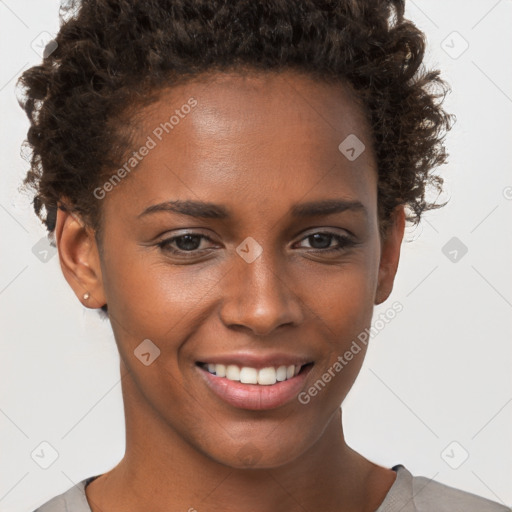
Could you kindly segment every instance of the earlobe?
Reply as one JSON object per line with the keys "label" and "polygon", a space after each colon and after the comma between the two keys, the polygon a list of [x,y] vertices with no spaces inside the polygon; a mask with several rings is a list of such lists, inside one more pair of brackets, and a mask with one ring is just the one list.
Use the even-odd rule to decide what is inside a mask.
{"label": "earlobe", "polygon": [[387,231],[386,236],[382,241],[382,247],[378,275],[378,281],[374,303],[376,305],[383,303],[388,298],[392,291],[395,277],[398,268],[400,253],[405,227],[405,213],[403,205],[399,205],[395,209],[392,215],[391,222]]}
{"label": "earlobe", "polygon": [[55,239],[58,250],[60,264],[64,277],[82,303],[88,308],[101,308],[106,302],[103,287],[99,254],[93,230],[82,221],[79,216],[68,210],[58,208],[55,231]]}

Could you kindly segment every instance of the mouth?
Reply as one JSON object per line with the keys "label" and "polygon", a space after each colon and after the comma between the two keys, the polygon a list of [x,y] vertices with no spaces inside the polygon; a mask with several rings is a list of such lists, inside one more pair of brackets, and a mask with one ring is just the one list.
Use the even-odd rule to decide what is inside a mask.
{"label": "mouth", "polygon": [[202,369],[217,377],[224,378],[233,381],[245,384],[265,386],[275,385],[278,382],[283,382],[289,380],[298,375],[308,367],[313,366],[312,362],[304,364],[269,366],[259,369],[254,367],[231,364],[221,364],[197,362],[196,364]]}
{"label": "mouth", "polygon": [[313,366],[313,362],[284,365],[268,366],[258,368],[236,364],[197,362],[196,366],[208,388],[219,398],[226,403],[237,408],[256,410],[274,409],[290,402],[294,399],[304,386],[305,378]]}

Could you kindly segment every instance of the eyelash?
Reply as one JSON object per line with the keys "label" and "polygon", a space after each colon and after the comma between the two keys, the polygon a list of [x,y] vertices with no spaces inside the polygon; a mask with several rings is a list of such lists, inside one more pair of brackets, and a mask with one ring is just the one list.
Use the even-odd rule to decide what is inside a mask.
{"label": "eyelash", "polygon": [[[176,240],[188,236],[197,237],[214,242],[211,238],[205,235],[191,232],[163,240],[156,245],[164,252],[169,252],[174,255],[183,255],[190,254],[191,256],[196,255],[201,253],[201,250],[195,249],[197,250],[187,251],[168,247]],[[325,235],[333,238],[339,243],[339,247],[324,249],[312,249],[313,252],[322,253],[337,253],[355,245],[356,245],[356,242],[345,236],[329,232],[318,231],[320,232],[311,233],[299,241],[305,240],[316,235]]]}

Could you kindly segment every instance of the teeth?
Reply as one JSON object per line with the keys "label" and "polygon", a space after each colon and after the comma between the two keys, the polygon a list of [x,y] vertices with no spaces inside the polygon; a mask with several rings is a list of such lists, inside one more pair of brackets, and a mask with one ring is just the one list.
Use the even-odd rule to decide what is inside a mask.
{"label": "teeth", "polygon": [[251,367],[243,367],[241,368],[236,365],[228,365],[207,363],[202,366],[213,374],[220,377],[225,377],[230,380],[237,381],[247,384],[272,385],[278,382],[287,380],[297,375],[302,367],[301,365],[294,365],[274,367],[268,367],[258,370]]}
{"label": "teeth", "polygon": [[276,377],[276,372],[275,368],[271,367],[267,367],[267,368],[260,369],[258,373],[258,384],[263,385],[271,385],[275,384],[277,380]]}
{"label": "teeth", "polygon": [[240,377],[239,379],[241,383],[252,384],[257,384],[258,382],[258,372],[256,369],[248,367],[243,367],[240,371]]}
{"label": "teeth", "polygon": [[238,366],[234,365],[228,365],[226,368],[226,377],[230,380],[240,381],[240,370]]}
{"label": "teeth", "polygon": [[285,366],[281,366],[277,368],[276,377],[277,381],[282,381],[286,380],[287,376],[287,367]]}

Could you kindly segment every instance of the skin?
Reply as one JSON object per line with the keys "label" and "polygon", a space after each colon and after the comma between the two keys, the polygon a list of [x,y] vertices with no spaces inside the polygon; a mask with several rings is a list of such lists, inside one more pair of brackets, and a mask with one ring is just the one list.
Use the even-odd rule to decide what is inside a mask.
{"label": "skin", "polygon": [[[126,423],[126,454],[119,464],[87,486],[86,495],[93,512],[206,510],[211,511],[376,511],[395,479],[395,472],[372,463],[351,449],[344,440],[340,405],[353,384],[364,360],[364,349],[305,406],[296,400],[270,411],[253,411],[234,408],[214,395],[199,376],[195,362],[205,356],[247,350],[262,353],[279,350],[308,356],[314,363],[303,388],[308,390],[347,349],[359,333],[370,327],[374,305],[384,302],[391,292],[398,264],[405,223],[403,205],[396,208],[386,237],[380,238],[377,211],[377,171],[369,129],[361,109],[346,87],[325,84],[289,71],[282,74],[218,74],[162,91],[159,101],[142,112],[139,138],[133,149],[139,148],[156,127],[192,96],[199,104],[144,158],[140,165],[102,200],[104,231],[101,251],[91,230],[78,216],[59,210],[55,235],[63,274],[85,307],[97,308],[106,303],[120,356]],[[175,199],[205,201],[226,206],[231,216],[227,219],[195,218],[164,211],[137,218],[147,206]],[[288,212],[294,204],[327,199],[359,200],[366,209],[295,219]],[[156,244],[185,232],[208,236],[189,240],[189,255],[177,256]],[[367,149],[351,163],[337,147],[350,134],[356,134]],[[150,366],[144,366],[133,352],[143,339],[150,339],[162,351]],[[249,235],[262,247],[262,255],[249,265],[235,250]],[[327,249],[340,246],[335,238],[311,239],[311,234],[327,232],[351,237],[355,244],[327,254]],[[187,250],[186,239],[169,247]]]}

